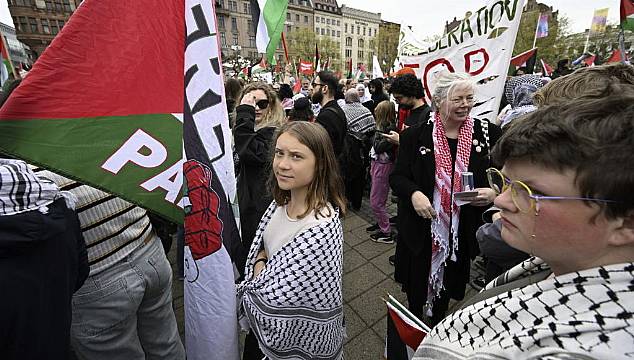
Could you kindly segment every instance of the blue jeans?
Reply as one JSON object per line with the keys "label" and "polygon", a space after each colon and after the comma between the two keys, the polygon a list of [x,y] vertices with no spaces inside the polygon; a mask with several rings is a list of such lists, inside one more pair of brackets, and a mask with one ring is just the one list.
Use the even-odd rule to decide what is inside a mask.
{"label": "blue jeans", "polygon": [[83,285],[73,296],[71,342],[78,359],[95,360],[109,360],[122,359],[131,360],[170,359],[181,360],[186,358],[180,338],[172,305],[171,289],[172,283],[172,271],[159,238],[153,235],[151,239],[112,267],[88,278]]}

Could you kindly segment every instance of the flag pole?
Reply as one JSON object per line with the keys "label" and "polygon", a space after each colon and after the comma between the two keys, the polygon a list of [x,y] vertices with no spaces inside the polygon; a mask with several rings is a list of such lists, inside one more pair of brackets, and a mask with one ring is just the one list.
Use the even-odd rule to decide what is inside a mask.
{"label": "flag pole", "polygon": [[537,39],[538,32],[539,28],[539,24],[541,16],[541,12],[539,13],[538,14],[536,28],[535,33],[534,40],[532,48],[535,48]]}
{"label": "flag pole", "polygon": [[588,30],[588,32],[585,44],[583,54],[587,53],[589,45],[589,41],[590,35],[591,30]]}
{"label": "flag pole", "polygon": [[619,35],[619,47],[621,58],[621,63],[625,64],[626,62],[625,46],[624,41],[624,30],[622,25],[621,23],[620,30],[621,28]]}

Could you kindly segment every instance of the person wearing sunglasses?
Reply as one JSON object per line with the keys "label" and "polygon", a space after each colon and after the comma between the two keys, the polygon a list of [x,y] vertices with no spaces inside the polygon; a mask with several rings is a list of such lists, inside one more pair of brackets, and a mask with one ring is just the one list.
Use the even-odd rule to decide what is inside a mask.
{"label": "person wearing sunglasses", "polygon": [[494,161],[502,167],[487,170],[488,183],[498,194],[494,204],[500,208],[503,240],[510,245],[534,256],[510,270],[486,286],[485,290],[463,304],[462,308],[440,322],[426,337],[417,350],[415,359],[444,358],[460,359],[467,358],[524,359],[625,359],[634,355],[634,191],[634,85],[613,85],[607,82],[600,98],[584,97],[543,107],[510,124],[494,149]]}
{"label": "person wearing sunglasses", "polygon": [[[235,151],[239,159],[239,168],[237,178],[237,189],[239,202],[242,242],[245,250],[248,250],[254,238],[258,223],[273,198],[265,191],[266,183],[270,170],[271,143],[276,129],[286,122],[286,116],[277,95],[268,84],[261,82],[247,84],[243,90],[239,105],[236,109],[236,123],[233,130]],[[246,260],[246,255],[239,260],[238,268],[242,269]]]}

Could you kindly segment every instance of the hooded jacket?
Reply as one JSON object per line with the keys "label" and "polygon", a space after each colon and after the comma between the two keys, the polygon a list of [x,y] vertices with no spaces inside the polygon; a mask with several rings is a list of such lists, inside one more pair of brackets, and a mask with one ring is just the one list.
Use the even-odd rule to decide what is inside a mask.
{"label": "hooded jacket", "polygon": [[[56,195],[43,205],[41,196],[37,201],[37,209],[26,208],[18,212],[9,212],[6,205],[0,209],[0,257],[0,357],[5,360],[19,359],[23,360],[38,359],[65,360],[69,358],[72,295],[84,283],[89,271],[85,245],[80,229],[79,221],[74,211],[68,208],[65,199]],[[7,200],[28,203],[28,198],[33,199],[37,198],[38,182],[37,177],[33,176],[27,187],[24,181],[7,182],[3,175],[0,192],[4,195],[7,188],[22,189],[13,197],[2,196],[3,206]],[[25,179],[22,172],[26,167],[18,168],[11,164],[19,179]]]}

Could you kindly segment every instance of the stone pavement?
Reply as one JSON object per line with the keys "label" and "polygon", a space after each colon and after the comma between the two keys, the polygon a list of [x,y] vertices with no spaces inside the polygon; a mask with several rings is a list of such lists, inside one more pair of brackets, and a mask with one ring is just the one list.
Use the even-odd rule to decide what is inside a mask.
{"label": "stone pavement", "polygon": [[[344,272],[343,283],[344,309],[348,336],[344,348],[344,357],[348,360],[383,359],[386,329],[386,319],[387,313],[386,306],[381,299],[389,293],[406,305],[406,295],[400,291],[400,287],[393,279],[394,267],[388,262],[388,257],[394,254],[395,245],[379,244],[372,241],[364,229],[374,223],[373,216],[366,196],[360,211],[350,211],[344,220]],[[181,336],[184,340],[183,315],[183,282],[178,280],[174,271],[173,302]],[[175,270],[175,242],[168,256]],[[482,270],[472,266],[472,278],[482,274]],[[467,286],[467,299],[477,292],[471,286]],[[389,211],[395,214],[395,204],[390,204]],[[450,306],[450,310],[459,304],[452,302]]]}

